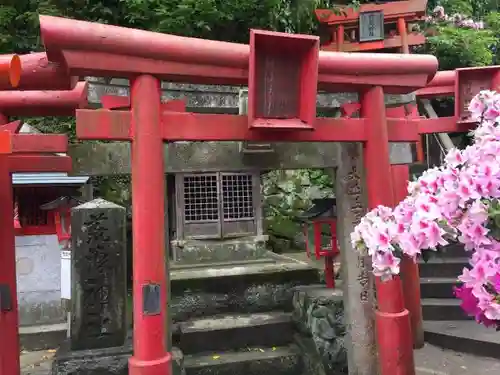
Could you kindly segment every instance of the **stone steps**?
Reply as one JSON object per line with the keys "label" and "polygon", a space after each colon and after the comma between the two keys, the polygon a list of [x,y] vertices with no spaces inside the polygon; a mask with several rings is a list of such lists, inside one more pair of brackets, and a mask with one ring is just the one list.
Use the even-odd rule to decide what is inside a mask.
{"label": "stone steps", "polygon": [[171,283],[170,317],[174,323],[182,322],[203,317],[225,314],[249,314],[273,311],[292,311],[293,287],[299,285],[307,285],[319,283],[319,274],[318,270],[303,262],[299,262],[286,257],[275,256],[268,262],[249,262],[238,265],[212,265],[188,268],[184,267],[172,268],[170,273]]}
{"label": "stone steps", "polygon": [[300,375],[303,371],[303,365],[300,352],[295,345],[280,347],[269,347],[247,348],[242,350],[219,353],[203,353],[184,356],[184,366],[186,375],[260,375],[264,374],[281,375]]}
{"label": "stone steps", "polygon": [[183,363],[186,375],[231,375],[235,374],[250,375],[257,375],[270,373],[280,375],[298,375],[302,373],[302,359],[300,351],[293,343],[294,339],[294,328],[290,313],[271,311],[273,312],[246,314],[227,314],[196,318],[174,324],[173,345],[179,348],[184,355]]}
{"label": "stone steps", "polygon": [[500,358],[500,334],[493,329],[489,329],[476,323],[472,317],[467,316],[460,306],[461,301],[454,296],[453,288],[457,283],[458,277],[467,266],[470,253],[466,252],[461,244],[454,244],[448,246],[426,262],[420,261],[419,266],[421,281],[422,306],[424,322],[424,337],[427,342],[445,349],[449,349],[464,353]]}
{"label": "stone steps", "polygon": [[438,299],[440,298],[426,298],[421,300],[423,317],[424,321],[464,320],[470,320],[471,318],[466,315],[463,311],[460,306],[460,300],[453,298]]}
{"label": "stone steps", "polygon": [[447,277],[440,277],[438,278],[421,278],[420,280],[421,298],[433,298],[438,299],[455,298],[454,293],[454,288],[457,284],[457,277],[445,278]]}
{"label": "stone steps", "polygon": [[288,345],[293,341],[294,330],[290,313],[278,312],[270,312],[266,313],[222,315],[195,319],[179,323],[174,328],[173,344],[181,349],[185,355],[203,352],[216,352],[247,348],[248,347],[274,347]]}
{"label": "stone steps", "polygon": [[425,340],[430,343],[445,348],[461,352],[500,359],[500,333],[493,328],[487,328],[478,324],[474,321],[428,321],[424,322]]}
{"label": "stone steps", "polygon": [[468,258],[466,257],[448,258],[438,257],[434,257],[425,262],[420,259],[419,263],[419,273],[421,278],[434,278],[438,277],[455,278],[462,273],[463,269],[468,263]]}

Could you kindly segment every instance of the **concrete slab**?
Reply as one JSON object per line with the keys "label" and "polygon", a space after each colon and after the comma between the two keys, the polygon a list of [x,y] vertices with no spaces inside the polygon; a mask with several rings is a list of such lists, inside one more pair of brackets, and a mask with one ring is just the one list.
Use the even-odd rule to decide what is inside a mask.
{"label": "concrete slab", "polygon": [[487,328],[471,320],[467,321],[424,321],[425,338],[427,342],[440,347],[457,351],[467,353],[500,359],[500,332],[496,331],[492,328]]}
{"label": "concrete slab", "polygon": [[46,375],[50,374],[52,360],[56,351],[57,350],[49,350],[37,351],[29,352],[23,351],[20,356],[21,368],[21,375]]}
{"label": "concrete slab", "polygon": [[424,348],[415,351],[416,375],[476,375],[480,373],[482,375],[495,375],[500,374],[500,360],[476,356],[443,349],[432,345],[426,344]]}

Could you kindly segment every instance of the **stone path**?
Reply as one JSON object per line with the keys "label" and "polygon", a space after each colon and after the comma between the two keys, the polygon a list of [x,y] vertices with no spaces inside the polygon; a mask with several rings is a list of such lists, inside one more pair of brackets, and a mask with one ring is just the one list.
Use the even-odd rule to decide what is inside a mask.
{"label": "stone path", "polygon": [[[415,352],[416,370],[416,375],[477,375],[479,372],[482,375],[496,375],[500,374],[500,360],[493,359],[463,354],[441,349],[427,344],[424,348]],[[50,375],[51,358],[55,355],[53,350],[45,351],[21,353],[21,361],[22,375]]]}
{"label": "stone path", "polygon": [[489,375],[500,374],[500,360],[495,359],[464,354],[443,349],[428,344],[422,349],[415,351],[415,359],[417,371],[417,375],[476,375],[480,373],[482,375]]}

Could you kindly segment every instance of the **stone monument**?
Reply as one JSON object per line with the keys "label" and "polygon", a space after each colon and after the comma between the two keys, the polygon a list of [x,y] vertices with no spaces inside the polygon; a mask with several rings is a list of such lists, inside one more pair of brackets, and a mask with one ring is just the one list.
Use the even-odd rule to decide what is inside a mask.
{"label": "stone monument", "polygon": [[96,349],[120,346],[124,344],[126,337],[126,229],[126,215],[125,208],[101,199],[95,199],[72,209],[71,217],[72,235],[72,297],[71,350]]}
{"label": "stone monument", "polygon": [[337,159],[342,161],[336,171],[337,225],[338,238],[341,254],[341,267],[347,341],[348,364],[349,374],[356,375],[373,375],[378,373],[375,334],[374,311],[374,282],[368,257],[360,256],[351,244],[350,235],[367,210],[363,173],[363,161],[362,144],[358,143],[341,143],[338,148],[339,154]]}

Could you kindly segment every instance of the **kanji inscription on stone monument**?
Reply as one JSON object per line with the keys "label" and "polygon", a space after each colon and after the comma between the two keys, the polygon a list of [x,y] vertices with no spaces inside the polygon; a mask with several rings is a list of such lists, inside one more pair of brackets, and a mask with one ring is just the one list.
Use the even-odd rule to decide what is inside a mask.
{"label": "kanji inscription on stone monument", "polygon": [[76,207],[72,209],[71,218],[73,255],[72,264],[72,310],[71,333],[71,346],[73,350],[93,349],[111,347],[123,345],[126,335],[126,248],[125,221],[126,217],[125,208],[99,198]]}
{"label": "kanji inscription on stone monument", "polygon": [[338,145],[340,163],[335,175],[336,185],[337,211],[337,230],[342,262],[342,273],[344,302],[348,342],[347,341],[349,374],[364,375],[377,374],[374,316],[374,284],[369,259],[360,255],[351,245],[350,234],[366,212],[367,203],[364,193],[364,185],[362,144],[352,143],[343,143]]}

